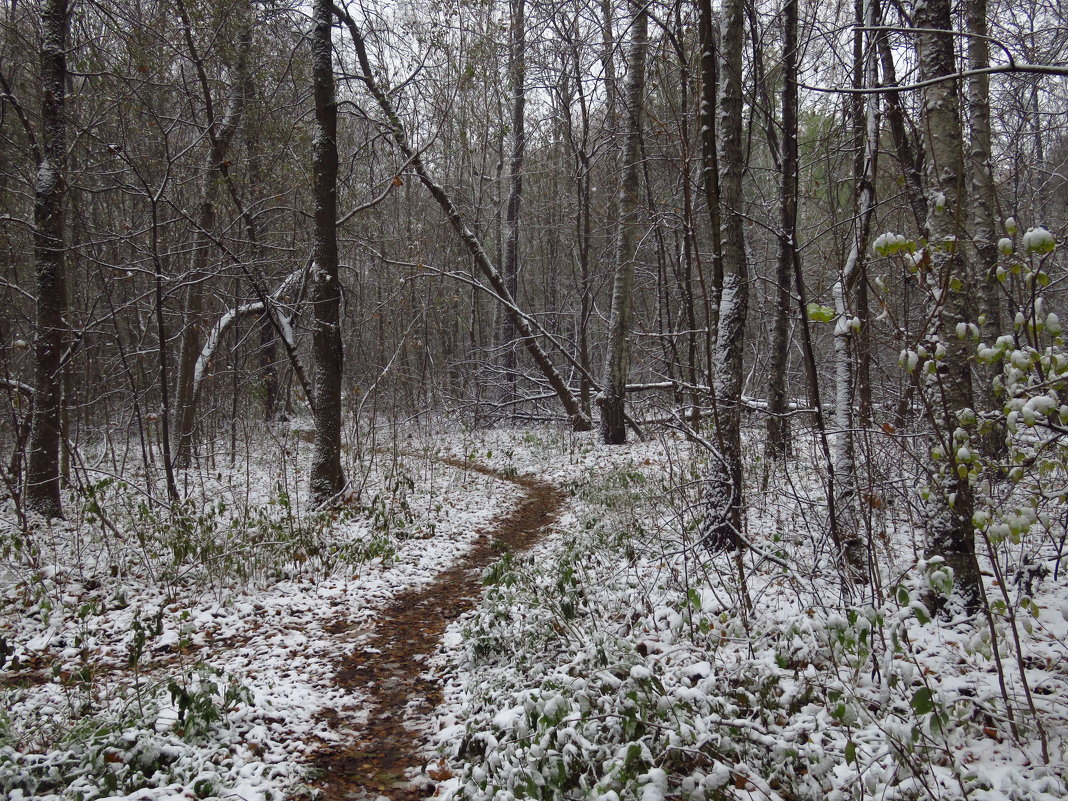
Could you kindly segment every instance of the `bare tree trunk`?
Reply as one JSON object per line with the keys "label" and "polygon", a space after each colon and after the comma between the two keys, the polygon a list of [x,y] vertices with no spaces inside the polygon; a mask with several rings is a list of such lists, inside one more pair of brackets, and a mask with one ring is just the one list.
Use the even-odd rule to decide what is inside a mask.
{"label": "bare tree trunk", "polygon": [[[510,28],[510,54],[509,79],[512,98],[510,144],[508,159],[509,190],[505,211],[502,269],[505,284],[514,299],[518,299],[518,279],[520,268],[520,219],[523,191],[523,175],[526,145],[525,120],[526,88],[525,0],[510,0],[511,23]],[[514,397],[516,358],[515,345],[516,331],[512,317],[504,313],[501,317],[500,346],[504,348],[503,363],[509,388],[509,401]]]}
{"label": "bare tree trunk", "polygon": [[[967,80],[967,104],[970,134],[967,143],[967,152],[970,182],[970,217],[972,241],[975,252],[975,275],[978,285],[980,331],[985,341],[991,343],[1002,333],[1000,289],[996,276],[998,253],[995,216],[996,196],[992,172],[991,125],[989,98],[989,76],[981,71],[989,66],[989,50],[987,18],[987,0],[967,0],[965,12],[968,32],[968,69],[974,73]],[[981,383],[977,394],[980,411],[990,411],[1000,406],[993,393],[993,379],[1000,366],[980,366]],[[982,439],[985,452],[1001,457],[1006,452],[1005,427],[998,425]]]}
{"label": "bare tree trunk", "polygon": [[[969,610],[977,609],[982,599],[972,519],[974,500],[968,478],[959,476],[958,464],[955,437],[958,412],[973,405],[968,341],[955,333],[957,324],[971,322],[971,284],[963,246],[964,221],[966,217],[965,172],[956,78],[949,77],[923,89],[923,125],[929,186],[934,195],[928,218],[930,269],[922,271],[929,284],[931,330],[927,333],[931,352],[941,345],[946,355],[937,362],[937,370],[926,379],[927,403],[937,444],[945,455],[931,470],[932,484],[925,511],[929,557],[941,556],[955,573],[954,589]],[[956,73],[950,0],[928,0],[916,7],[917,42],[921,81]]]}
{"label": "bare tree trunk", "polygon": [[[178,381],[176,404],[178,412],[178,444],[176,456],[176,466],[181,468],[190,467],[193,453],[196,418],[196,406],[193,396],[193,373],[200,346],[200,335],[203,322],[203,304],[204,284],[207,278],[207,266],[210,249],[208,237],[205,233],[197,233],[193,260],[193,266],[186,289],[182,313],[184,328],[179,352]],[[205,177],[204,195],[199,205],[197,216],[197,227],[202,232],[212,231],[215,223],[216,177],[209,173]]]}
{"label": "bare tree trunk", "polygon": [[194,396],[194,369],[200,349],[204,289],[208,274],[208,263],[211,251],[211,237],[214,230],[219,186],[224,180],[225,164],[233,137],[237,131],[244,108],[244,75],[247,70],[249,35],[247,24],[239,42],[238,61],[231,82],[231,96],[225,116],[221,122],[215,119],[214,106],[203,60],[193,38],[191,22],[183,0],[179,0],[178,5],[186,46],[194,63],[204,103],[208,149],[204,167],[204,183],[196,220],[197,228],[193,264],[183,306],[184,329],[180,346],[176,398],[179,437],[176,458],[177,467],[189,467],[194,448],[197,400]]}
{"label": "bare tree trunk", "polygon": [[[871,220],[875,207],[875,182],[879,129],[877,96],[873,95],[858,96],[858,107],[855,112],[855,141],[854,180],[857,187],[850,249],[833,288],[833,296],[836,316],[834,334],[835,378],[835,432],[832,440],[835,507],[841,542],[841,558],[849,581],[866,582],[868,577],[866,548],[862,537],[855,460],[855,441],[857,385],[858,338],[862,315],[857,310],[858,287],[865,281],[865,255]],[[877,82],[877,74],[871,54],[865,56],[862,26],[873,27],[871,0],[857,0],[856,7],[858,27],[855,32],[854,59],[854,88],[873,87]]]}
{"label": "bare tree trunk", "polygon": [[[511,150],[508,163],[509,191],[505,215],[502,269],[504,283],[513,298],[518,298],[519,252],[520,229],[519,221],[523,188],[523,171],[526,144],[525,123],[525,81],[526,77],[525,0],[510,0],[511,12],[510,41],[510,78],[512,98]],[[501,314],[498,346],[502,349],[501,365],[505,373],[505,402],[514,401],[516,386],[516,328],[511,315]]]}
{"label": "bare tree trunk", "polygon": [[312,70],[316,124],[313,139],[313,192],[315,211],[315,227],[311,281],[313,316],[313,389],[315,393],[314,416],[316,427],[310,479],[310,496],[316,506],[326,506],[343,490],[344,482],[340,461],[341,445],[341,384],[343,353],[340,326],[340,290],[337,247],[337,110],[332,58],[332,36],[333,6],[331,0],[315,0],[313,8],[313,31],[311,41]]}
{"label": "bare tree trunk", "polygon": [[26,506],[48,517],[63,517],[60,487],[61,409],[63,403],[61,361],[66,324],[65,225],[64,203],[67,141],[66,92],[66,55],[69,20],[67,0],[45,0],[42,6],[41,77],[42,148],[38,155],[34,210],[34,255],[37,299],[34,362],[35,389],[26,484]]}
{"label": "bare tree trunk", "polygon": [[781,163],[781,226],[776,273],[776,305],[772,331],[768,391],[768,451],[774,457],[784,457],[789,449],[790,436],[786,400],[787,392],[786,372],[789,347],[789,317],[792,309],[791,282],[793,259],[796,248],[798,192],[798,103],[797,80],[797,31],[798,19],[797,0],[785,0],[783,7],[784,30],[783,55],[783,90],[782,127],[783,137]]}
{"label": "bare tree trunk", "polygon": [[[906,196],[920,235],[925,237],[928,212],[922,172],[922,157],[918,156],[905,122],[905,117],[899,92],[892,88],[897,85],[896,68],[887,30],[876,31],[876,43],[878,48],[884,84],[888,89],[885,93],[887,122],[904,179]],[[876,19],[880,19],[880,12],[876,10]]]}
{"label": "bare tree trunk", "polygon": [[711,279],[709,288],[702,269],[700,275],[706,308],[706,349],[709,362],[707,381],[711,387],[714,379],[713,361],[719,325],[719,312],[723,283],[722,253],[720,236],[721,222],[717,144],[717,134],[718,46],[716,28],[711,9],[711,0],[698,0],[701,55],[700,66],[702,88],[700,114],[702,161],[702,181],[709,218],[709,227],[712,232]]}
{"label": "bare tree trunk", "polygon": [[625,388],[629,365],[629,333],[632,314],[633,289],[638,228],[639,196],[641,185],[641,132],[645,79],[645,56],[647,44],[647,13],[644,0],[631,0],[630,7],[632,14],[631,37],[628,59],[627,94],[626,100],[628,121],[625,141],[620,160],[622,176],[619,198],[619,218],[616,236],[616,259],[609,327],[609,340],[606,358],[604,386],[601,399],[601,434],[605,444],[621,444],[626,441]]}
{"label": "bare tree trunk", "polygon": [[723,283],[715,357],[714,387],[716,399],[718,427],[726,473],[722,497],[709,499],[710,506],[718,509],[722,524],[709,534],[710,544],[716,547],[739,547],[743,513],[743,473],[741,447],[741,428],[744,333],[748,301],[748,268],[744,230],[742,176],[744,168],[743,144],[742,83],[745,0],[726,0],[723,6],[723,32],[721,44],[720,123],[718,134],[718,155],[723,213],[720,235],[722,246]]}

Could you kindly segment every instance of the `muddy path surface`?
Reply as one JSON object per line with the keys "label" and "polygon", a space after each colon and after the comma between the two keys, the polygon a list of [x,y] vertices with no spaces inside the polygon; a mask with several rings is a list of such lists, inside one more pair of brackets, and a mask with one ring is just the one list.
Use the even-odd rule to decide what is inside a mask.
{"label": "muddy path surface", "polygon": [[[426,674],[426,660],[438,648],[447,625],[477,604],[482,590],[482,571],[506,550],[520,551],[532,546],[556,519],[567,495],[564,490],[530,476],[510,475],[462,460],[444,459],[443,463],[517,484],[525,493],[512,511],[482,532],[473,549],[442,573],[429,585],[401,593],[378,616],[375,628],[355,652],[341,660],[335,679],[338,685],[365,699],[366,724],[354,731],[355,739],[323,748],[314,761],[318,776],[312,785],[316,798],[332,801],[388,798],[394,801],[414,801],[434,794],[435,781],[445,778],[444,774],[428,775],[422,771],[425,763],[416,735],[404,723],[426,720],[441,702],[441,686]],[[339,730],[356,728],[335,716],[332,724]],[[343,635],[347,624],[340,622],[334,630]]]}

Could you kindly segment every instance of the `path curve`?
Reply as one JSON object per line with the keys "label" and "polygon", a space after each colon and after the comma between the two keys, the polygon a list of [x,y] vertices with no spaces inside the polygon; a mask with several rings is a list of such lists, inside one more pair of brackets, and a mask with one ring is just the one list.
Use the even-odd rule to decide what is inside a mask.
{"label": "path curve", "polygon": [[355,741],[322,749],[314,761],[319,777],[313,784],[316,798],[328,801],[356,801],[384,796],[395,801],[415,801],[434,793],[434,779],[422,772],[413,782],[405,776],[424,766],[414,734],[405,725],[405,720],[429,716],[441,703],[441,687],[426,675],[426,660],[438,646],[449,623],[476,606],[482,592],[482,570],[500,557],[502,550],[521,551],[533,545],[556,518],[566,499],[565,490],[530,476],[509,474],[462,460],[441,459],[449,466],[473,471],[518,485],[526,492],[514,510],[483,533],[471,550],[427,586],[400,593],[378,617],[376,628],[362,648],[341,660],[335,679],[339,686],[368,697],[367,722],[357,733]]}

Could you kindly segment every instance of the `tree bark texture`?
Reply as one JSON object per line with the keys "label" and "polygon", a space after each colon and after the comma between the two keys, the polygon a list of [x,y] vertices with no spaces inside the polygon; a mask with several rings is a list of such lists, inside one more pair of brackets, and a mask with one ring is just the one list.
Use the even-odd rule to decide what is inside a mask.
{"label": "tree bark texture", "polygon": [[65,220],[64,206],[67,141],[66,83],[67,73],[66,54],[69,24],[68,0],[46,0],[41,8],[42,38],[40,51],[41,73],[41,147],[35,185],[33,238],[36,287],[36,339],[34,349],[34,398],[25,497],[27,507],[47,517],[63,517],[60,468],[62,389],[61,362],[66,329]]}
{"label": "tree bark texture", "polygon": [[737,547],[740,543],[743,512],[743,475],[741,445],[741,427],[744,333],[748,301],[748,268],[744,230],[742,177],[744,168],[743,141],[743,96],[742,85],[745,0],[725,0],[722,15],[721,61],[719,95],[718,161],[720,178],[720,195],[723,207],[720,233],[723,273],[723,284],[714,362],[715,366],[714,386],[720,439],[728,482],[715,484],[730,491],[716,491],[722,497],[708,498],[712,508],[719,506],[717,518],[722,521],[717,529],[708,533],[714,547]]}
{"label": "tree bark texture", "polygon": [[647,13],[644,0],[630,0],[632,16],[626,95],[627,129],[625,143],[620,157],[621,185],[619,196],[619,220],[617,225],[615,267],[608,334],[609,338],[601,403],[601,435],[605,444],[623,444],[626,440],[625,391],[630,359],[629,333],[631,324],[641,182],[641,131],[645,82],[645,56],[647,44]]}
{"label": "tree bark texture", "polygon": [[783,68],[781,182],[781,227],[775,277],[776,285],[776,300],[770,351],[767,434],[769,455],[782,458],[789,450],[789,424],[786,416],[787,392],[786,372],[789,349],[789,319],[792,308],[791,282],[794,251],[797,246],[796,239],[798,195],[798,145],[797,34],[798,18],[797,0],[785,0],[783,7]]}
{"label": "tree bark texture", "polygon": [[[526,145],[525,120],[526,81],[525,0],[511,0],[511,18],[510,47],[511,53],[510,78],[512,98],[511,149],[508,162],[509,192],[505,214],[503,243],[504,249],[502,271],[505,284],[514,299],[518,297],[520,221],[523,187],[523,174]],[[513,400],[515,395],[516,343],[516,328],[512,315],[501,314],[498,346],[501,350],[501,365],[505,375],[505,402]]]}
{"label": "tree bark texture", "polygon": [[[867,548],[861,533],[855,452],[858,359],[867,359],[858,349],[859,328],[854,321],[863,324],[863,315],[858,307],[858,289],[866,280],[865,256],[871,221],[875,208],[875,182],[879,132],[878,99],[875,95],[857,95],[858,107],[855,111],[855,147],[854,176],[856,196],[849,251],[832,290],[836,317],[834,329],[835,431],[832,439],[833,467],[833,485],[843,567],[853,582],[867,582]],[[854,53],[854,83],[856,87],[877,85],[877,72],[872,49],[864,48],[864,33],[857,29]],[[857,9],[858,26],[874,26],[872,0],[858,0]]]}
{"label": "tree bark texture", "polygon": [[311,42],[312,73],[314,92],[315,122],[312,146],[313,167],[314,234],[311,283],[313,318],[313,377],[315,433],[310,480],[311,499],[316,506],[327,505],[340,493],[344,485],[341,463],[341,384],[343,356],[340,322],[340,285],[338,275],[337,228],[337,109],[332,57],[332,34],[333,6],[331,0],[315,0],[313,8],[313,30]]}
{"label": "tree bark texture", "polygon": [[[956,335],[956,325],[972,321],[970,278],[964,248],[964,222],[967,216],[966,183],[961,121],[955,77],[923,88],[922,118],[929,191],[928,246],[929,269],[924,270],[932,306],[929,313],[928,351],[943,344],[945,355],[925,382],[926,400],[934,430],[935,442],[946,454],[937,466],[932,466],[932,479],[926,512],[929,557],[942,557],[955,574],[954,593],[960,596],[968,610],[978,608],[982,596],[972,520],[973,494],[968,480],[958,475],[956,413],[973,405],[970,356],[967,341]],[[950,0],[921,0],[915,7],[915,25],[927,31],[916,33],[921,81],[956,73]]]}
{"label": "tree bark texture", "polygon": [[[967,152],[969,175],[969,204],[971,235],[975,258],[975,277],[979,290],[980,331],[984,341],[992,344],[1002,332],[1000,287],[996,275],[998,256],[996,225],[996,194],[992,171],[991,118],[989,99],[989,76],[980,72],[989,66],[989,50],[987,16],[987,0],[967,0],[965,11],[967,30],[972,35],[967,38],[968,68],[975,73],[967,78],[966,99],[969,123],[968,129]],[[993,380],[1001,365],[980,366],[978,374],[982,380],[977,394],[981,412],[997,409],[1000,405],[993,392]],[[1003,456],[1006,450],[1004,427],[999,425],[982,438],[985,452],[993,456]]]}
{"label": "tree bark texture", "polygon": [[708,383],[712,386],[714,370],[712,364],[719,324],[719,307],[722,295],[723,275],[721,244],[718,233],[721,229],[721,214],[717,138],[718,46],[717,27],[711,11],[711,0],[698,0],[699,14],[701,93],[700,116],[702,162],[701,166],[702,182],[709,218],[709,227],[712,232],[711,275],[711,287],[705,287],[706,323],[706,346],[709,358]]}

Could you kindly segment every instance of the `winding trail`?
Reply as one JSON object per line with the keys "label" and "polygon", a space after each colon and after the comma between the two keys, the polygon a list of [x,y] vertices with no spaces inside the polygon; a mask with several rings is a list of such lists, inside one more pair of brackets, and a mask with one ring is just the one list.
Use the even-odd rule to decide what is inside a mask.
{"label": "winding trail", "polygon": [[[401,593],[379,616],[375,629],[364,645],[339,663],[336,684],[368,698],[367,723],[357,732],[355,741],[322,748],[314,763],[320,774],[313,787],[325,801],[356,801],[384,796],[395,801],[416,801],[434,793],[434,782],[446,776],[421,774],[414,780],[407,778],[425,765],[414,733],[405,726],[405,721],[428,717],[441,702],[441,687],[426,674],[426,660],[438,646],[448,625],[477,604],[482,590],[481,572],[506,550],[519,551],[531,547],[555,520],[566,498],[566,491],[531,476],[511,475],[458,459],[442,459],[450,467],[469,470],[518,485],[526,493],[514,510],[484,533],[469,552],[427,586]],[[335,728],[347,727],[346,722],[336,719]],[[347,627],[343,623],[334,630],[343,633]]]}

